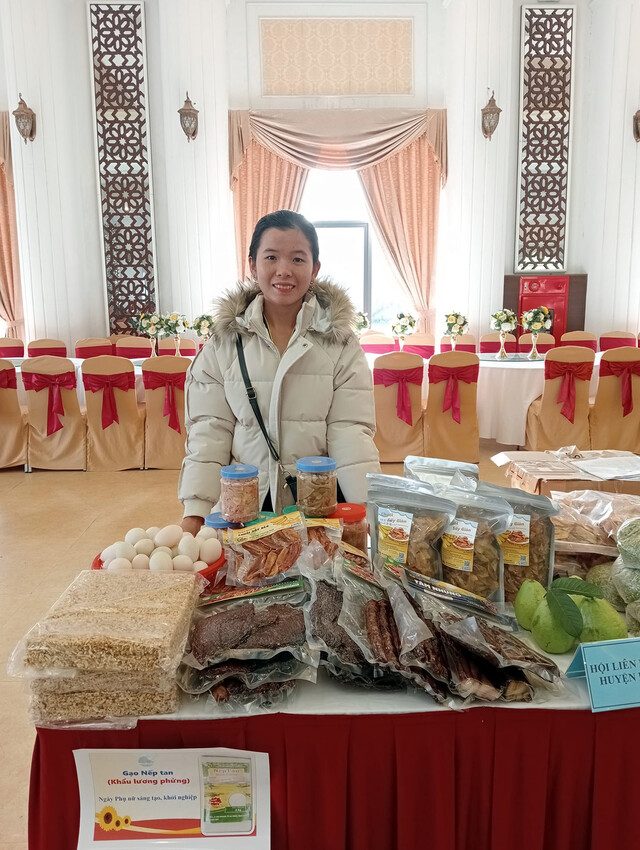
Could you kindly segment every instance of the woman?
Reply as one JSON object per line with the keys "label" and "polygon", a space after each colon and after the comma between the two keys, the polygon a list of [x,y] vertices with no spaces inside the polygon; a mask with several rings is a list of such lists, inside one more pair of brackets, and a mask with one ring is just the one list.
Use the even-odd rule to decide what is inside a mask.
{"label": "woman", "polygon": [[191,366],[185,389],[187,439],[178,492],[184,507],[183,529],[195,534],[220,496],[220,468],[232,462],[251,463],[260,469],[260,502],[278,512],[293,500],[280,466],[274,460],[252,410],[238,360],[236,340],[240,335],[249,377],[269,436],[277,448],[286,474],[295,474],[295,461],[302,456],[326,455],[336,459],[339,485],[347,501],[362,502],[366,499],[365,473],[379,471],[378,453],[373,441],[375,421],[371,373],[352,329],[355,310],[345,291],[329,282],[315,279],[320,268],[318,240],[315,228],[302,216],[287,209],[265,215],[256,226],[249,249],[252,284],[241,283],[218,302],[213,334]]}

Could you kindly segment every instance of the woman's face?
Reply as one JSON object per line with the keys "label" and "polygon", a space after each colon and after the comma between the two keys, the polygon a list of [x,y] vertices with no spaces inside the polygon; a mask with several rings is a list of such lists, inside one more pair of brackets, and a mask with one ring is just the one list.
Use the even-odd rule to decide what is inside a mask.
{"label": "woman's face", "polygon": [[269,228],[262,235],[255,259],[250,257],[250,269],[265,299],[271,306],[291,307],[301,303],[320,268],[320,262],[313,263],[311,247],[305,235],[297,228],[282,230],[275,228]]}

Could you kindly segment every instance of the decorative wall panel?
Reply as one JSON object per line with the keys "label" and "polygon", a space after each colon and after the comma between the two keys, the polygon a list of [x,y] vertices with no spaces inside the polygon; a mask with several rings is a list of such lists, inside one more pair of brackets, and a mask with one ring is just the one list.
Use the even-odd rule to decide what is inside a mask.
{"label": "decorative wall panel", "polygon": [[129,329],[127,316],[156,309],[156,301],[151,198],[151,181],[147,124],[147,98],[145,72],[143,8],[142,3],[112,4],[89,4],[97,147],[97,162],[101,207],[107,303],[110,332],[115,333]]}
{"label": "decorative wall panel", "polygon": [[260,22],[260,39],[262,63],[262,96],[350,96],[413,95],[413,20],[408,18],[328,18],[263,18]]}
{"label": "decorative wall panel", "polygon": [[575,17],[575,7],[522,7],[522,56],[518,212],[518,224],[516,244],[516,271],[566,270],[567,218],[568,214]]}

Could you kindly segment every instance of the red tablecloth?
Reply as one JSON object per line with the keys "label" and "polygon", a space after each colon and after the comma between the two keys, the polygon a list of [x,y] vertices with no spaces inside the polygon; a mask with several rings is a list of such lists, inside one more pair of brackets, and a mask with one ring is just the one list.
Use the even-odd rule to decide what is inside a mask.
{"label": "red tablecloth", "polygon": [[631,710],[593,715],[587,711],[486,709],[464,711],[362,716],[267,715],[221,720],[141,721],[134,731],[38,730],[32,765],[29,810],[29,850],[74,850],[79,818],[76,776],[72,753],[73,748],[163,748],[224,746],[270,753],[272,850],[614,850],[640,847],[640,821],[636,809],[640,793],[640,712]]}

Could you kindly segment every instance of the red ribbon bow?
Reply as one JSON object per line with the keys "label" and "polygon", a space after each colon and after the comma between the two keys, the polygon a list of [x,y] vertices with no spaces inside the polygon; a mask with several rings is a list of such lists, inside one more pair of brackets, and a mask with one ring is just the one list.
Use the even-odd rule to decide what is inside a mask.
{"label": "red ribbon bow", "polygon": [[119,424],[119,420],[114,391],[114,387],[126,391],[135,389],[135,376],[133,371],[108,375],[92,374],[83,374],[83,382],[85,389],[95,393],[103,389],[103,394],[101,414],[102,418],[102,429],[104,430],[115,422]]}
{"label": "red ribbon bow", "polygon": [[175,395],[175,389],[184,390],[185,380],[186,375],[184,372],[176,373],[166,373],[143,370],[143,381],[145,389],[158,389],[164,387],[165,391],[163,410],[163,417],[169,416],[168,426],[178,433],[181,431]]}
{"label": "red ribbon bow", "polygon": [[17,382],[15,368],[7,368],[0,370],[0,389],[17,389]]}
{"label": "red ribbon bow", "polygon": [[452,417],[457,423],[461,422],[460,400],[458,382],[462,381],[468,384],[477,383],[479,371],[479,364],[472,364],[468,366],[452,367],[445,367],[430,363],[428,373],[430,385],[447,381],[444,395],[442,411],[445,412],[451,408]]}
{"label": "red ribbon bow", "polygon": [[373,369],[374,384],[388,387],[397,383],[398,385],[396,400],[396,410],[398,418],[410,425],[413,425],[412,418],[411,404],[408,386],[409,383],[414,384],[421,385],[423,378],[423,367],[419,366],[412,369]]}
{"label": "red ribbon bow", "polygon": [[557,398],[557,404],[562,403],[561,414],[573,424],[575,413],[576,393],[575,380],[588,381],[592,378],[593,362],[568,362],[553,360],[545,360],[545,379],[549,380],[562,377],[562,381]]}
{"label": "red ribbon bow", "polygon": [[633,375],[640,377],[640,360],[634,361],[611,361],[603,359],[600,364],[600,377],[614,376],[621,378],[621,401],[624,417],[633,411],[633,401],[632,378]]}
{"label": "red ribbon bow", "polygon": [[63,425],[59,417],[65,415],[61,389],[76,389],[76,379],[75,370],[58,374],[52,374],[32,373],[23,371],[22,376],[25,389],[39,392],[44,389],[48,389],[47,426],[47,437],[61,429]]}

